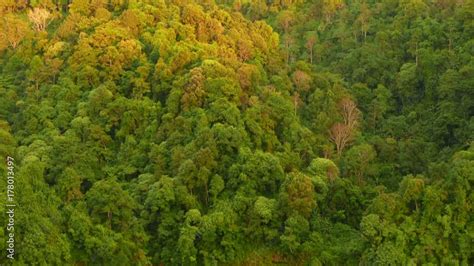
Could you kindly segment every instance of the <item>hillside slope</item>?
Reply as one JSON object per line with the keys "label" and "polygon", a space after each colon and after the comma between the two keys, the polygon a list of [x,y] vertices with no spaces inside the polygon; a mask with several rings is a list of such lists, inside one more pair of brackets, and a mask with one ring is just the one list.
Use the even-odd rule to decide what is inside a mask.
{"label": "hillside slope", "polygon": [[[334,13],[318,13],[318,2],[302,1],[265,8],[263,1],[224,3],[209,1],[113,1],[91,0],[55,1],[41,0],[0,3],[0,155],[15,158],[15,262],[19,265],[283,265],[400,264],[472,264],[474,155],[472,140],[472,37],[469,24],[453,28],[458,34],[444,53],[454,57],[451,68],[425,68],[425,58],[400,54],[408,40],[403,37],[381,53],[382,45],[371,26],[352,41],[342,42],[349,31],[340,25],[353,23],[352,17],[342,11],[357,13],[359,4],[334,5]],[[437,94],[413,94],[411,89],[433,76],[442,76],[431,83]],[[464,16],[454,23],[468,23],[470,1],[453,9]],[[390,3],[379,6],[381,17],[390,20]],[[6,251],[8,230],[0,232],[0,248]],[[436,47],[432,43],[418,46],[427,53]],[[0,190],[4,199],[8,183],[3,177]],[[5,177],[12,170],[2,163],[0,173]],[[438,107],[434,121],[422,119]],[[8,219],[0,219],[0,226],[7,228]],[[0,257],[0,264],[12,263],[6,257]],[[314,25],[322,30],[310,37]],[[383,65],[398,58],[391,69]],[[364,57],[369,52],[382,58]],[[254,13],[259,2],[263,11]],[[412,24],[410,18],[401,27]]]}

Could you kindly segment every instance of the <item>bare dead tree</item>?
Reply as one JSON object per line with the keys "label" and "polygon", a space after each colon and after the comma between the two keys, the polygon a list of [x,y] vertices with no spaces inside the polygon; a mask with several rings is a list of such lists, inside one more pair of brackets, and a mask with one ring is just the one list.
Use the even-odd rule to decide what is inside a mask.
{"label": "bare dead tree", "polygon": [[309,52],[310,58],[310,64],[313,64],[313,55],[314,45],[316,44],[317,40],[316,36],[315,35],[311,35],[307,40],[305,44],[305,46]]}
{"label": "bare dead tree", "polygon": [[343,118],[343,123],[338,122],[333,125],[330,130],[329,135],[331,141],[336,145],[336,150],[339,157],[347,145],[353,140],[355,131],[356,131],[358,124],[358,120],[360,115],[360,111],[358,110],[356,105],[351,99],[347,98],[343,98],[339,104],[341,114]]}
{"label": "bare dead tree", "polygon": [[34,8],[28,12],[28,17],[32,24],[33,24],[34,28],[37,32],[44,31],[49,22],[50,16],[51,18],[51,14],[48,10],[41,8]]}
{"label": "bare dead tree", "polygon": [[340,102],[339,104],[341,112],[344,122],[344,124],[349,126],[352,130],[353,129],[357,126],[359,115],[360,117],[360,112],[357,107],[356,105],[351,99],[347,98],[343,98]]}
{"label": "bare dead tree", "polygon": [[337,154],[340,155],[349,142],[352,140],[353,135],[349,126],[342,123],[336,123],[331,127],[330,132],[330,139],[335,143],[336,147]]}

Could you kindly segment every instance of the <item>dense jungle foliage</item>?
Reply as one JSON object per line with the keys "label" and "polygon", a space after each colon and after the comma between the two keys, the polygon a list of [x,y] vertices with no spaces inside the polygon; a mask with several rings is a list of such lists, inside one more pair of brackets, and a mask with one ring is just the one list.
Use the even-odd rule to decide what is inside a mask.
{"label": "dense jungle foliage", "polygon": [[[0,155],[15,159],[15,260],[2,256],[0,264],[39,265],[474,265],[474,0],[59,0],[0,0]],[[1,227],[6,228],[7,163],[0,164]],[[0,248],[5,255],[7,232],[0,230]]]}

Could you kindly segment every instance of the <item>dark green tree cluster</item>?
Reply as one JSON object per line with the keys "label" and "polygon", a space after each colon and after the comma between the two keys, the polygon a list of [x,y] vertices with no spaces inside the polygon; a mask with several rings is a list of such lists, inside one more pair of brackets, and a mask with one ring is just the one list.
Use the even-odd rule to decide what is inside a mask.
{"label": "dark green tree cluster", "polygon": [[[340,0],[274,1],[128,0],[4,1],[0,2],[0,155],[15,157],[16,167],[15,265],[367,265],[474,264],[473,184],[474,180],[474,98],[473,31],[474,1],[429,1],[344,2]],[[6,251],[6,234],[1,230],[0,247]],[[6,180],[2,178],[0,190],[5,199]],[[6,164],[1,164],[0,173],[6,177]],[[3,255],[0,264],[12,263]],[[3,229],[7,220],[0,219]]]}

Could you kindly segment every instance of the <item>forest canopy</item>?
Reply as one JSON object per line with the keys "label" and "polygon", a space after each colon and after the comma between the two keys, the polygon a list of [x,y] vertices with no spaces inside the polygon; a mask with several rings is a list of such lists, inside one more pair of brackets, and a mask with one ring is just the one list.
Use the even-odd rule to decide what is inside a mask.
{"label": "forest canopy", "polygon": [[[0,156],[15,159],[15,260],[0,256],[0,264],[31,265],[470,265],[474,263],[474,28],[474,0],[436,0],[281,0],[275,1],[253,0],[6,0],[0,2]],[[13,170],[8,163],[0,164],[1,213],[0,247],[5,255],[8,246],[7,177]]]}

